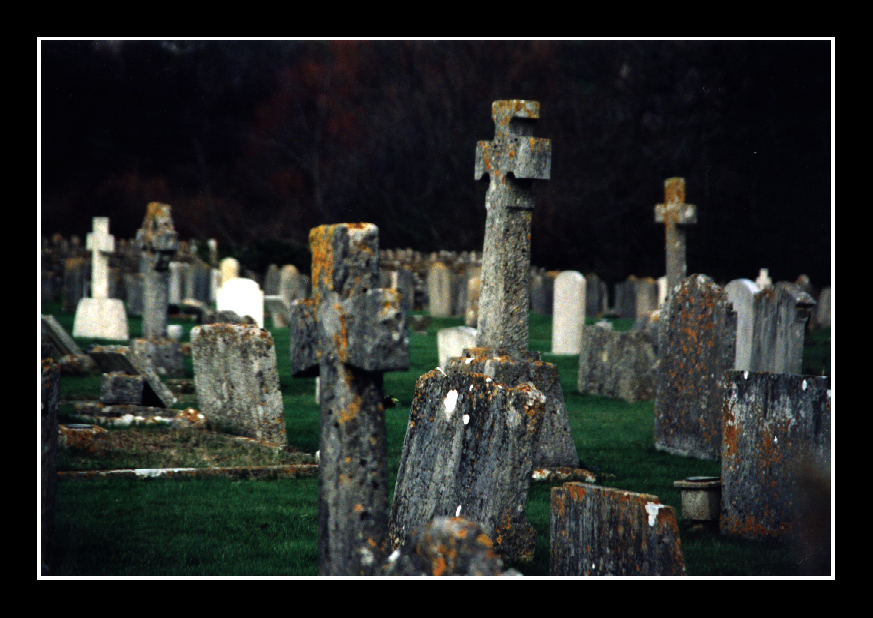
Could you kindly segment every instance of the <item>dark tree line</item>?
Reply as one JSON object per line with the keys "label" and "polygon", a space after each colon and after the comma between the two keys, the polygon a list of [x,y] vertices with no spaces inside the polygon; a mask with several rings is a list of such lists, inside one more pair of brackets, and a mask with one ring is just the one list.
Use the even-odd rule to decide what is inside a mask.
{"label": "dark tree line", "polygon": [[534,264],[597,273],[609,280],[664,274],[663,230],[654,221],[654,205],[662,200],[664,178],[685,176],[688,202],[698,205],[699,223],[688,232],[689,268],[723,280],[755,276],[762,266],[782,280],[806,272],[818,286],[830,283],[831,153],[831,43],[827,41],[43,41],[41,63],[42,233],[87,233],[91,216],[110,216],[113,235],[132,238],[150,200],[172,204],[176,226],[183,238],[217,238],[225,246],[273,240],[304,244],[310,228],[323,223],[367,220],[380,226],[380,246],[436,250],[482,250],[485,184],[473,181],[475,142],[492,138],[491,101],[506,98],[539,99],[542,113],[534,134],[553,140],[552,179],[539,185],[533,232]]}

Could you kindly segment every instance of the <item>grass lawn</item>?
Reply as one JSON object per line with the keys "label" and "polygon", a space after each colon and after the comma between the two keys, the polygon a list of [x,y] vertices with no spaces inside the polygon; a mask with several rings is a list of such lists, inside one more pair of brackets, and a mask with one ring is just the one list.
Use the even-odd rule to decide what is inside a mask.
{"label": "grass lawn", "polygon": [[[130,479],[60,480],[57,489],[55,521],[55,574],[61,576],[317,576],[317,482],[316,478],[259,480],[199,477],[186,479]],[[545,361],[557,364],[581,467],[596,473],[598,484],[658,496],[681,516],[681,499],[672,482],[691,476],[720,476],[720,463],[657,452],[653,445],[653,401],[631,403],[576,393],[578,356],[551,356],[551,315],[531,315],[530,349],[542,352]],[[680,519],[680,533],[689,576],[798,576],[798,560],[790,548],[776,542],[752,542],[726,538],[714,532],[693,530]],[[462,318],[433,319],[426,334],[411,333],[409,370],[384,374],[385,394],[398,400],[397,406],[386,410],[389,482],[394,486],[417,377],[437,366],[436,330],[464,323]],[[315,378],[291,378],[288,372],[288,329],[270,328],[276,347],[288,439],[295,452],[312,455],[318,448],[319,409],[315,399]],[[533,562],[507,564],[528,576],[548,576],[550,488],[561,483],[533,482],[526,515],[539,534]],[[830,329],[822,329],[810,334],[803,369],[813,374],[830,365]],[[100,376],[61,376],[61,400],[100,397]],[[226,445],[189,434],[187,448],[196,468],[224,456]],[[59,457],[59,469],[114,467],[118,463],[65,454]],[[257,461],[256,466],[286,461],[268,454],[236,448],[233,461]],[[42,313],[51,313],[71,333],[73,316],[60,311],[59,303],[42,306]],[[72,404],[61,404],[60,423],[76,422]],[[152,445],[153,462],[180,449]],[[130,338],[141,336],[141,320],[130,318]],[[170,318],[170,323],[183,324],[186,342],[194,321]],[[616,320],[615,328],[630,329],[631,320]],[[186,358],[187,377],[194,378],[191,360]],[[201,465],[192,454],[205,451]],[[77,340],[80,346],[106,342]]]}

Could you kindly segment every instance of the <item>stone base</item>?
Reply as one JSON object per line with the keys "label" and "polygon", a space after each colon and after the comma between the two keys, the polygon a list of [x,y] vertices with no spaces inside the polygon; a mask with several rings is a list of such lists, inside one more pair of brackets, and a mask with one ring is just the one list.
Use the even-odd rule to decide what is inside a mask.
{"label": "stone base", "polygon": [[127,318],[123,302],[119,299],[109,298],[105,299],[89,298],[83,298],[78,303],[74,320],[73,337],[83,337],[125,341],[129,339]]}

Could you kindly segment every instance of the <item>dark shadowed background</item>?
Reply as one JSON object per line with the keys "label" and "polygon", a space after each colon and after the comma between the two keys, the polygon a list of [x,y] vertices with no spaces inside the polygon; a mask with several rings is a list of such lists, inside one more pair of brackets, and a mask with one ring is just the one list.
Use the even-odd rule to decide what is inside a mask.
{"label": "dark shadowed background", "polygon": [[169,203],[180,239],[217,239],[221,248],[250,246],[305,247],[309,228],[326,223],[366,221],[379,226],[381,248],[483,250],[485,182],[474,182],[476,142],[494,137],[490,103],[498,99],[534,99],[542,105],[534,135],[552,140],[552,179],[539,184],[532,234],[534,266],[592,272],[611,282],[633,275],[659,277],[665,270],[663,226],[654,222],[654,205],[664,200],[663,179],[684,176],[687,201],[698,207],[698,223],[688,229],[688,273],[705,273],[719,282],[754,277],[765,267],[773,280],[794,280],[803,272],[817,288],[832,284],[833,40],[581,40],[485,41],[41,40],[38,63],[40,234],[86,235],[93,216],[110,216],[110,233],[117,238],[133,238],[151,201]]}

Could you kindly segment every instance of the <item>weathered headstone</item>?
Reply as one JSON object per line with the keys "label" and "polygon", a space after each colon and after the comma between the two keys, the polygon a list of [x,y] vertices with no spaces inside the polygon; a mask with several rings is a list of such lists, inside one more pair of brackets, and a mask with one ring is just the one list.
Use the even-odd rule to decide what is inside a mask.
{"label": "weathered headstone", "polygon": [[652,343],[645,332],[637,331],[619,332],[593,326],[582,327],[581,336],[581,350],[579,362],[578,387],[581,393],[622,399],[626,401],[636,401],[653,399],[655,394],[655,369],[657,360]]}
{"label": "weathered headstone", "polygon": [[467,290],[465,316],[465,325],[469,327],[475,328],[478,322],[479,302],[479,297],[481,286],[481,278],[477,275],[473,275],[467,281]]}
{"label": "weathered headstone", "polygon": [[264,294],[257,282],[249,278],[237,277],[224,282],[216,297],[216,310],[231,310],[242,316],[249,315],[261,329],[264,325]]}
{"label": "weathered headstone", "polygon": [[758,286],[749,279],[738,279],[728,283],[724,289],[737,315],[736,350],[734,369],[741,370],[749,370],[752,366],[752,353],[755,329],[755,297],[759,290]]}
{"label": "weathered headstone", "polygon": [[496,101],[491,109],[497,129],[494,141],[478,143],[475,178],[490,177],[486,201],[487,214],[476,347],[450,359],[446,370],[434,370],[418,380],[404,445],[390,522],[392,542],[396,547],[407,543],[435,517],[461,515],[478,523],[494,541],[495,548],[502,557],[526,560],[532,558],[536,533],[523,517],[531,471],[541,453],[550,458],[547,465],[579,466],[554,365],[541,362],[539,354],[528,352],[530,213],[535,198],[527,183],[534,178],[548,178],[550,163],[550,142],[530,137],[533,120],[539,115],[536,101]]}
{"label": "weathered headstone", "polygon": [[802,369],[802,359],[806,327],[815,303],[810,296],[793,285],[779,282],[774,286],[769,286],[756,293],[753,299],[753,318],[751,350],[747,369],[751,371],[770,371],[778,373],[800,374]]}
{"label": "weathered headstone", "polygon": [[821,327],[831,327],[831,287],[825,287],[820,292],[816,307],[815,316],[815,325]]}
{"label": "weathered headstone", "polygon": [[91,268],[91,297],[81,299],[78,303],[74,320],[73,336],[126,341],[128,337],[128,328],[127,317],[123,302],[119,299],[109,297],[109,254],[115,251],[115,238],[108,233],[109,219],[105,217],[93,217],[93,231],[86,236],[86,246],[92,253]]}
{"label": "weathered headstone", "polygon": [[556,278],[554,284],[552,343],[552,354],[580,354],[581,330],[584,325],[586,304],[586,281],[583,275],[576,271],[563,271]]}
{"label": "weathered headstone", "polygon": [[270,332],[254,326],[218,323],[194,327],[190,333],[197,395],[201,412],[208,418],[228,425],[243,435],[265,443],[283,445],[287,444],[284,410],[279,382],[274,343]]}
{"label": "weathered headstone", "polygon": [[[142,384],[142,399],[138,404],[147,407],[156,407],[167,408],[176,402],[176,398],[170,390],[160,379],[148,358],[140,356],[127,346],[100,346],[92,348],[89,354],[103,374],[113,374],[119,376],[126,376],[132,381]],[[118,402],[109,394],[101,392],[101,401],[105,404],[113,405],[117,403],[121,405],[128,405],[123,402]],[[109,384],[119,386],[117,380]]]}
{"label": "weathered headstone", "polygon": [[438,366],[443,369],[447,367],[448,360],[453,357],[461,355],[466,348],[471,348],[475,347],[476,334],[476,329],[466,326],[456,327],[441,329],[437,332]]}
{"label": "weathered headstone", "polygon": [[41,576],[54,575],[54,540],[55,506],[57,482],[58,418],[60,370],[57,364],[49,359],[41,362],[41,392],[40,401],[41,405],[40,418],[41,447],[40,510]]}
{"label": "weathered headstone", "polygon": [[595,274],[585,275],[586,282],[585,286],[586,298],[586,308],[585,313],[586,317],[600,317],[607,311],[608,295],[606,283]]}
{"label": "weathered headstone", "polygon": [[751,539],[798,537],[803,530],[799,525],[807,513],[802,509],[807,506],[830,514],[830,503],[813,504],[814,488],[808,482],[811,473],[830,478],[831,458],[831,407],[830,378],[822,376],[787,375],[769,372],[730,371],[727,375],[727,388],[724,401],[722,456],[722,503],[720,529],[723,534]]}
{"label": "weathered headstone", "polygon": [[659,450],[706,459],[719,459],[721,452],[722,409],[725,386],[725,371],[731,370],[735,361],[736,329],[736,315],[723,289],[705,275],[691,275],[672,291],[661,311],[660,324],[659,360],[656,372],[655,421],[655,447]]}
{"label": "weathered headstone", "polygon": [[565,482],[562,487],[551,488],[550,535],[550,576],[683,576],[686,572],[676,515],[673,508],[662,504],[657,496],[574,482]]}
{"label": "weathered headstone", "polygon": [[686,278],[686,249],[685,226],[697,222],[696,206],[685,203],[685,178],[672,178],[664,180],[665,194],[665,202],[655,206],[655,221],[665,225],[666,261],[667,295],[672,294],[676,286],[680,284]]}
{"label": "weathered headstone", "polygon": [[89,371],[95,366],[93,360],[81,350],[74,340],[58,322],[53,315],[41,315],[41,337],[46,338],[54,350],[51,357],[59,366],[62,373],[80,373]]}
{"label": "weathered headstone", "polygon": [[427,278],[428,288],[429,308],[431,316],[436,317],[451,317],[453,314],[453,302],[455,287],[454,275],[449,267],[445,264],[441,262],[434,262],[429,269]]}
{"label": "weathered headstone", "polygon": [[407,319],[397,290],[378,288],[378,230],[374,225],[361,223],[323,226],[311,230],[313,298],[291,303],[291,375],[318,374],[321,406],[319,492],[319,574],[324,575],[376,575],[388,556],[388,484],[382,372],[408,368],[408,336]]}
{"label": "weathered headstone", "polygon": [[144,277],[143,318],[143,338],[166,338],[167,313],[169,288],[168,271],[170,262],[178,247],[178,240],[171,216],[171,209],[169,205],[153,202],[148,205],[146,215],[141,228],[137,231],[136,241],[141,253],[141,271]]}

